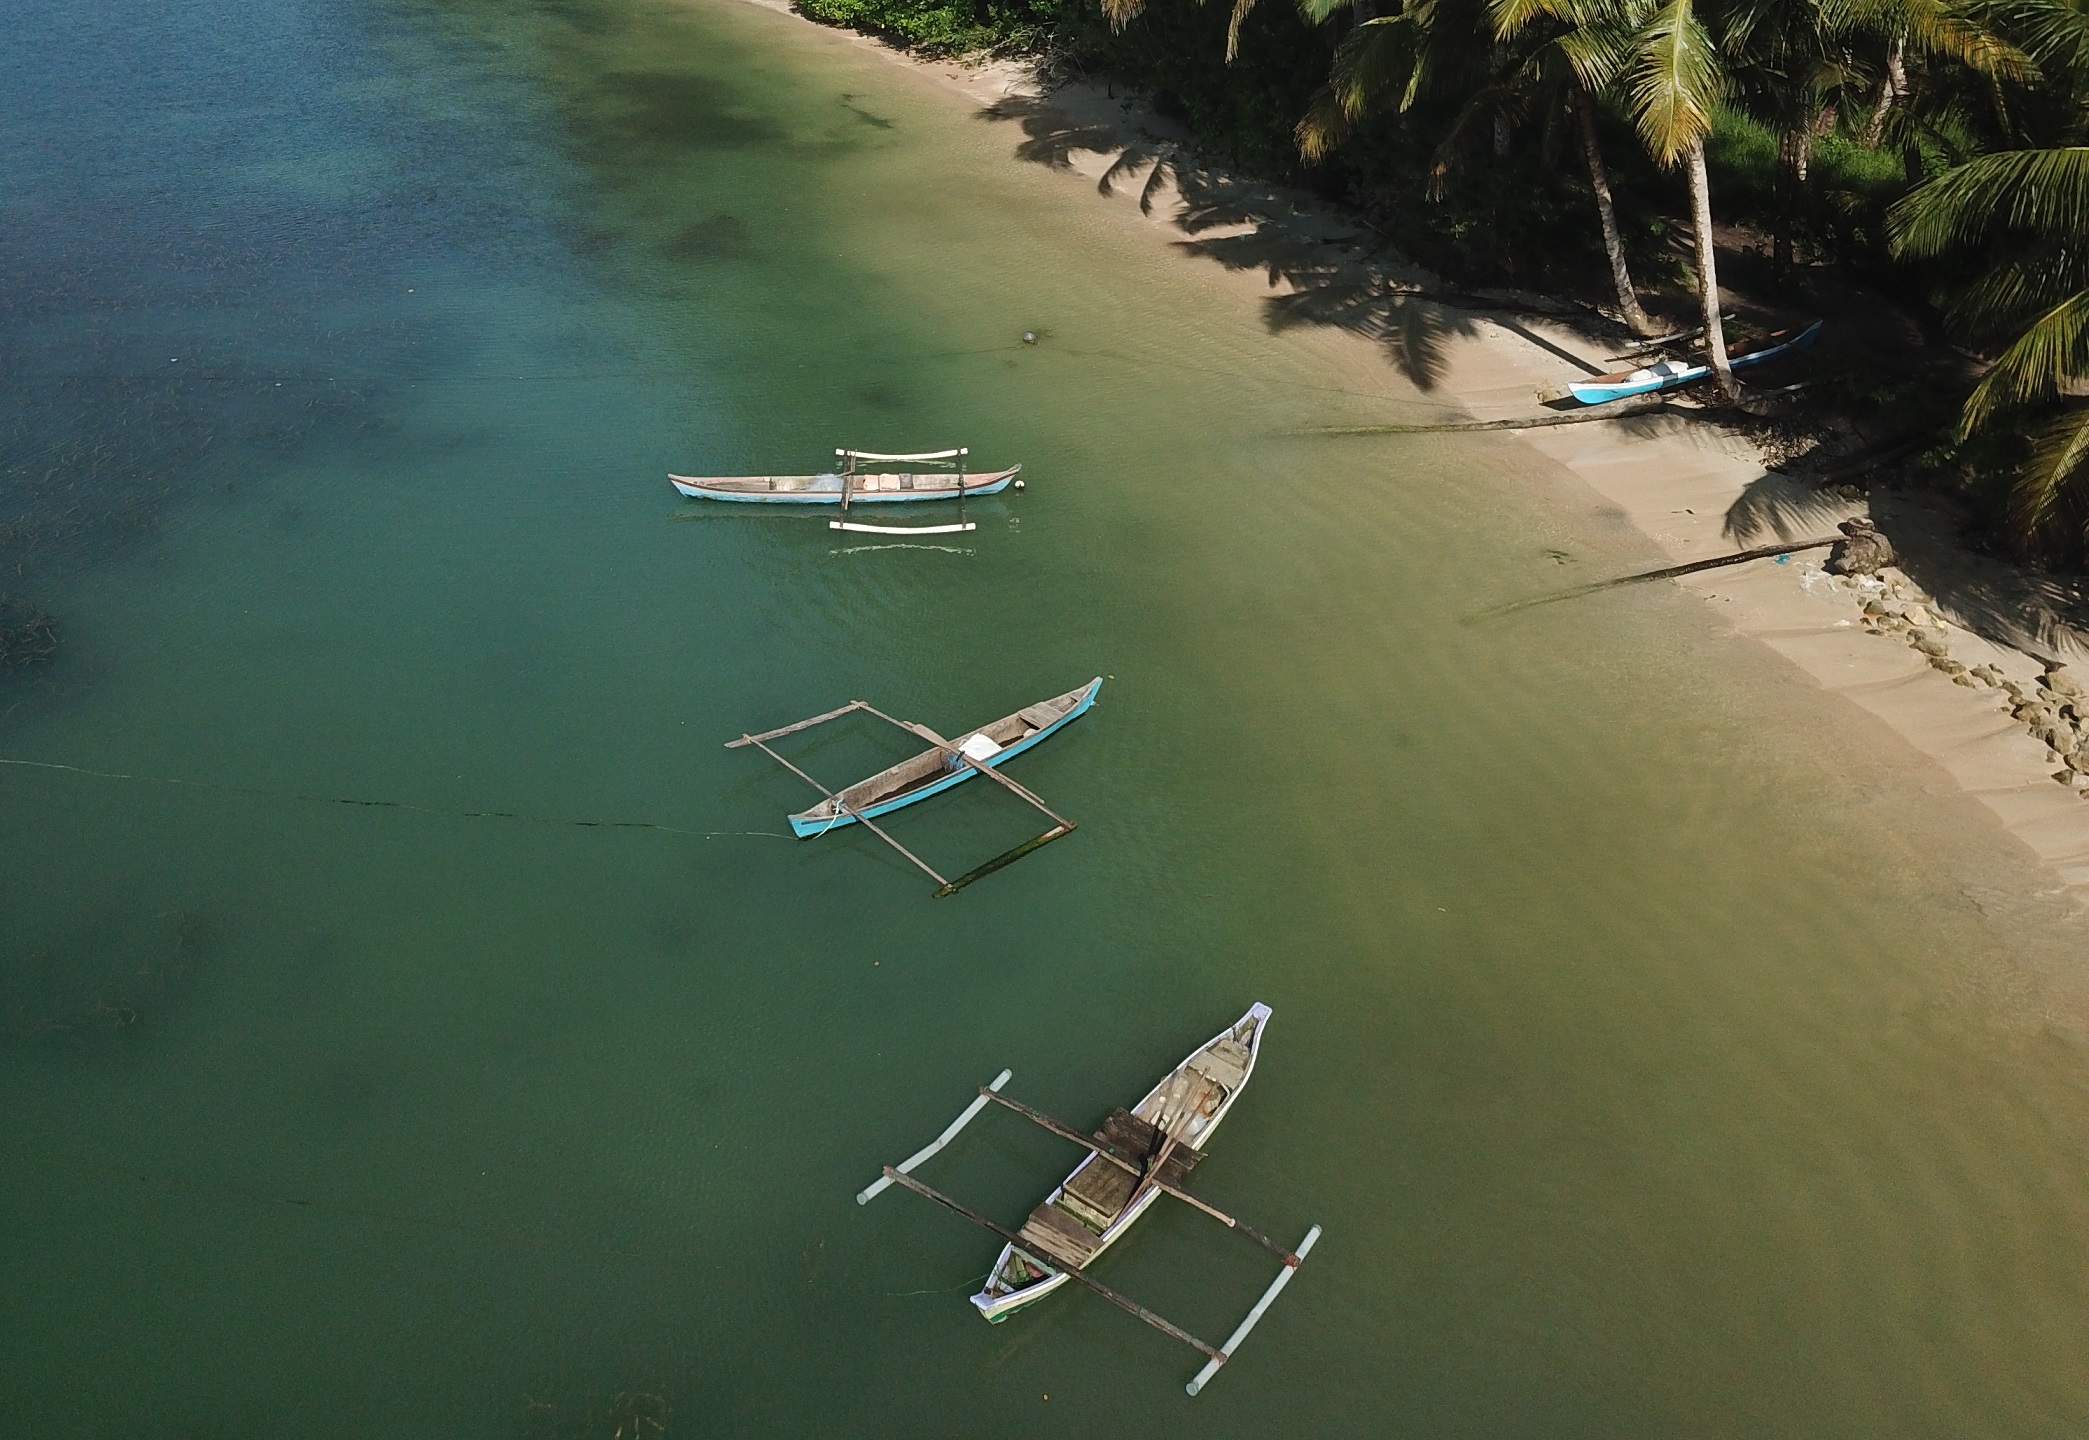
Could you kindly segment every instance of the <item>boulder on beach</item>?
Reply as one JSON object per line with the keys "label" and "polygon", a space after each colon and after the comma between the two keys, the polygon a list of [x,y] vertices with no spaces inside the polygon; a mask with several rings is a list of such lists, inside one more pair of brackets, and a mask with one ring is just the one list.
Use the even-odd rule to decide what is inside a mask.
{"label": "boulder on beach", "polygon": [[1890,542],[1878,532],[1871,521],[1862,517],[1854,517],[1839,524],[1838,528],[1845,537],[1833,546],[1825,568],[1834,574],[1873,575],[1893,564],[1896,557]]}

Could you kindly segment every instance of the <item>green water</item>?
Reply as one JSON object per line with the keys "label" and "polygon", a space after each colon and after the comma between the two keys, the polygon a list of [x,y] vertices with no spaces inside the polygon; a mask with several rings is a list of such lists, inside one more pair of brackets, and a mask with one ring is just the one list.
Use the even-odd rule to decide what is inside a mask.
{"label": "green water", "polygon": [[[1272,333],[1259,310],[939,90],[794,19],[732,3],[194,0],[81,9],[32,0],[8,66],[5,500],[12,590],[60,617],[61,659],[0,689],[0,754],[272,792],[248,794],[12,768],[0,772],[1,1432],[27,1436],[1072,1435],[2077,1435],[2089,1417],[2089,1121],[2078,932],[2038,870],[1937,774],[1674,593],[1623,594],[1471,626],[1474,611],[1647,557],[1589,495],[1510,442],[1304,442],[1281,431],[1418,411],[1426,399],[1309,327]],[[965,1302],[997,1242],[906,1194],[851,1200],[1004,1065],[1032,1102],[1092,1123],[1257,998],[1275,1006],[1261,1069],[1197,1178],[1205,1195],[1287,1240],[1323,1223],[1322,1245],[1236,1362],[1194,1402],[1189,1351],[1080,1293],[987,1328]],[[810,791],[725,739],[860,697],[948,732],[1106,674],[1097,710],[1011,769],[1081,829],[950,901],[867,834],[777,839]],[[661,473],[804,468],[842,443],[1022,460],[1031,489],[974,507],[979,531],[917,547],[678,504]],[[1097,1273],[1196,1333],[1220,1340],[1273,1273],[1259,1251],[1182,1208],[1155,1211]],[[1014,1222],[1072,1158],[1006,1115],[985,1117],[923,1176]],[[890,825],[947,874],[1033,833],[1035,816],[977,784]],[[788,753],[847,781],[908,747],[853,722]],[[651,821],[679,834],[425,813]],[[285,794],[403,800],[427,811],[351,808]]]}

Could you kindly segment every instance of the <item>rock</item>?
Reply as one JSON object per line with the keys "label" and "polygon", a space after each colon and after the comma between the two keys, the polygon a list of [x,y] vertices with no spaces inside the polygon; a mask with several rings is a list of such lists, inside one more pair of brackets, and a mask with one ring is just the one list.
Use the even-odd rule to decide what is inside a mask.
{"label": "rock", "polygon": [[1832,574],[1874,575],[1894,561],[1894,553],[1890,543],[1875,528],[1869,520],[1859,517],[1842,522],[1838,527],[1845,538],[1834,545],[1826,567]]}
{"label": "rock", "polygon": [[2049,668],[2041,681],[2044,686],[2060,695],[2071,699],[2083,697],[2089,693],[2065,665],[2057,665]]}
{"label": "rock", "polygon": [[2022,685],[2005,677],[1999,681],[1999,687],[2018,704],[2024,703],[2029,697]]}
{"label": "rock", "polygon": [[1920,629],[1911,632],[1910,645],[1925,655],[1936,657],[1948,656],[1949,647],[1947,635],[1940,629]]}
{"label": "rock", "polygon": [[1960,662],[1945,656],[1931,656],[1929,662],[1932,667],[1955,678],[1963,676],[1967,673],[1967,668]]}
{"label": "rock", "polygon": [[1980,684],[1966,673],[1956,673],[1951,676],[1953,683],[1970,689],[1980,689]]}
{"label": "rock", "polygon": [[1899,600],[1881,597],[1867,602],[1863,608],[1863,614],[1876,618],[1892,616],[1898,617],[1905,614],[1905,607]]}
{"label": "rock", "polygon": [[1999,672],[1987,665],[1974,667],[1969,673],[1982,684],[1992,687],[2000,685],[2003,678]]}

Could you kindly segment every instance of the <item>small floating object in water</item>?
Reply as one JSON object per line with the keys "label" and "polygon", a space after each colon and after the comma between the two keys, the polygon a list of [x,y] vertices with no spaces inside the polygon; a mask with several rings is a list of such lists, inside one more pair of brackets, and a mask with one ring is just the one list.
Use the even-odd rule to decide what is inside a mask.
{"label": "small floating object in water", "polygon": [[[1002,762],[1038,744],[1092,707],[1103,679],[1097,677],[1085,685],[948,740],[922,724],[894,719],[860,700],[807,720],[728,742],[727,749],[753,744],[826,796],[820,805],[788,817],[798,838],[814,838],[858,821],[939,883],[935,898],[943,898],[1074,830],[1076,824],[1056,814],[1029,790],[1000,772]],[[949,881],[879,827],[874,818],[926,799],[967,781],[976,773],[986,775],[1055,821],[1053,828]],[[838,792],[832,791],[770,748],[765,742],[857,712],[866,713],[930,742],[933,748]]]}
{"label": "small floating object in water", "polygon": [[[1194,1051],[1130,1110],[1114,1110],[1092,1137],[999,1092],[1011,1076],[1006,1069],[931,1144],[883,1174],[856,1197],[860,1206],[897,1183],[1000,1235],[1006,1243],[982,1291],[971,1299],[984,1318],[995,1323],[1071,1280],[1206,1355],[1208,1362],[1186,1388],[1194,1397],[1243,1343],[1320,1237],[1321,1227],[1312,1226],[1294,1252],[1181,1189],[1190,1169],[1204,1157],[1199,1143],[1208,1143],[1252,1073],[1271,1008],[1258,1002],[1240,1019]],[[1223,1347],[1213,1347],[1090,1277],[1086,1268],[1164,1193],[1176,1197],[1273,1253],[1284,1267]],[[910,1177],[917,1166],[947,1146],[990,1103],[1001,1105],[1091,1152],[1015,1233]]]}
{"label": "small floating object in water", "polygon": [[1037,332],[1033,330],[1027,330],[1022,333],[1022,343],[1029,345],[1034,345],[1038,343],[1039,337]]}

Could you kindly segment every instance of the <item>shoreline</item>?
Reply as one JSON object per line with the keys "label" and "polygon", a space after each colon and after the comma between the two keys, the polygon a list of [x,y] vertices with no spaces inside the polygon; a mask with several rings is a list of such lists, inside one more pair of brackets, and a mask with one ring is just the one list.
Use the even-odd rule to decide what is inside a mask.
{"label": "shoreline", "polygon": [[[1347,323],[1325,322],[1370,351],[1358,364],[1405,374],[1421,403],[1480,422],[1540,414],[1539,403],[1570,380],[1611,368],[1608,342],[1572,321],[1576,306],[1544,297],[1482,292],[1510,309],[1480,310],[1429,297],[1445,289],[1438,277],[1365,244],[1369,227],[1314,195],[1229,174],[1200,160],[1188,131],[1086,81],[1050,86],[1028,61],[920,57],[878,37],[809,20],[782,0],[744,0],[876,55],[1017,126],[1063,175],[1085,181],[1084,196],[1175,246],[1193,236],[1207,270],[1234,282],[1248,304],[1338,284],[1372,295]],[[1828,692],[1858,706],[1988,809],[2000,830],[2030,849],[2078,907],[2089,907],[2089,764],[2077,775],[2034,729],[2049,735],[2089,734],[2089,697],[2074,706],[2070,684],[2089,692],[2089,652],[2073,634],[1982,586],[1989,603],[1978,607],[1934,596],[1896,567],[1875,578],[1830,575],[1818,551],[1665,581],[1694,593],[1736,632],[1773,650]],[[1872,497],[1847,497],[1776,471],[1754,440],[1713,420],[1659,413],[1503,433],[1571,475],[1677,566],[1755,547],[1831,536],[1842,519],[1874,518]],[[1995,569],[1953,545],[1940,507],[1896,494],[1888,535],[1920,530],[1932,566],[1952,574]],[[1222,192],[1244,218],[1217,225],[1184,224],[1195,203]],[[1252,236],[1255,263],[1230,263],[1219,246]],[[1429,334],[1425,353],[1401,354],[1400,324]],[[2042,689],[2049,660],[2076,668]]]}

